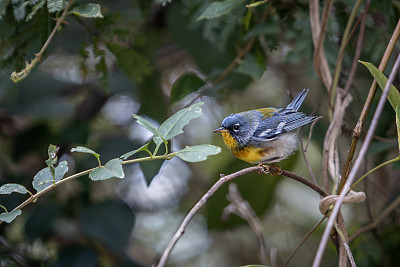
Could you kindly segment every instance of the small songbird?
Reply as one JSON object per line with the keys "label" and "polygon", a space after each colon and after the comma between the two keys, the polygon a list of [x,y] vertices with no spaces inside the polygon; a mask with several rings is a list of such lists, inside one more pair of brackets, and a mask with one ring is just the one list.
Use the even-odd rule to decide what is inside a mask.
{"label": "small songbird", "polygon": [[307,94],[310,89],[303,89],[286,108],[279,109],[271,107],[252,110],[230,115],[224,119],[220,128],[214,130],[213,132],[221,132],[225,144],[236,157],[244,161],[251,163],[276,163],[292,155],[299,148],[299,139],[298,134],[300,127],[305,125],[314,121],[319,116],[308,116],[303,113],[298,111]]}

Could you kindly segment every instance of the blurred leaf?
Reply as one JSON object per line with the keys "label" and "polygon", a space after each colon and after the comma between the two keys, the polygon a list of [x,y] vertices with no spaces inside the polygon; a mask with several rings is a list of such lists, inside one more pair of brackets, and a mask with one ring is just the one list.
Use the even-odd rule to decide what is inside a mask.
{"label": "blurred leaf", "polygon": [[126,160],[130,157],[137,153],[141,151],[145,151],[149,153],[151,152],[148,149],[148,145],[149,147],[150,142],[149,142],[145,144],[144,145],[137,149],[126,153],[119,157],[122,158],[120,159]]}
{"label": "blurred leaf", "polygon": [[47,8],[50,13],[58,12],[64,8],[64,0],[47,0]]}
{"label": "blurred leaf", "polygon": [[28,193],[28,190],[22,185],[14,183],[7,183],[9,184],[5,184],[0,187],[0,194],[10,194],[15,192],[17,193],[24,194]]}
{"label": "blurred leaf", "polygon": [[252,10],[249,8],[248,8],[245,16],[243,17],[242,21],[246,31],[249,29],[250,25],[250,23],[252,15]]}
{"label": "blurred leaf", "polygon": [[228,12],[233,8],[246,1],[244,0],[223,0],[225,1],[213,2],[212,2],[203,12],[197,19],[197,20],[206,19],[210,19],[218,17]]}
{"label": "blurred leaf", "polygon": [[109,201],[94,205],[82,210],[80,221],[83,232],[87,235],[106,245],[110,249],[117,253],[123,253],[131,237],[135,219],[131,209],[125,204],[121,202],[110,201]]}
{"label": "blurred leaf", "polygon": [[[388,80],[382,72],[375,66],[371,63],[362,61],[359,60],[359,62],[366,66],[370,72],[377,82],[380,88],[383,90]],[[395,110],[397,106],[400,106],[400,94],[396,88],[392,85],[390,85],[389,91],[387,97],[390,103],[394,110]]]}
{"label": "blurred leaf", "polygon": [[399,153],[400,155],[400,106],[396,106],[395,113],[396,111],[396,118],[397,132]]}
{"label": "blurred leaf", "polygon": [[12,222],[15,218],[21,214],[21,210],[19,209],[17,209],[10,212],[4,212],[0,214],[0,221],[4,221],[4,222],[8,223]]}
{"label": "blurred leaf", "polygon": [[243,40],[248,40],[252,37],[261,35],[265,35],[269,36],[273,35],[277,35],[280,33],[280,29],[278,25],[276,25],[276,23],[271,22],[269,23],[261,23],[256,25],[247,32],[243,38]]}
{"label": "blurred leaf", "polygon": [[257,80],[261,78],[265,70],[265,64],[262,62],[257,61],[256,57],[252,54],[247,54],[243,60],[240,63],[237,69],[238,72],[244,73],[249,75],[255,80]]}
{"label": "blurred leaf", "polygon": [[109,50],[113,53],[116,58],[118,67],[129,77],[139,82],[143,81],[143,77],[151,73],[153,69],[148,60],[140,54],[134,50],[120,45],[115,43],[108,42],[106,45]]}
{"label": "blurred leaf", "polygon": [[121,163],[122,163],[122,159],[112,159],[103,166],[97,168],[90,172],[89,177],[91,179],[94,181],[102,180],[106,180],[112,178],[124,178],[124,172]]}
{"label": "blurred leaf", "polygon": [[54,226],[62,211],[62,208],[58,202],[54,199],[50,201],[45,201],[36,209],[30,213],[25,223],[25,227],[24,232],[26,233],[26,237],[32,242],[38,238],[44,240],[53,234]]}
{"label": "blurred leaf", "polygon": [[71,247],[64,248],[59,251],[57,257],[56,261],[51,263],[45,266],[52,267],[77,267],[81,266],[90,267],[94,267],[98,266],[98,256],[94,250],[94,248],[88,247],[79,244],[73,243]]}
{"label": "blurred leaf", "polygon": [[176,155],[177,156],[183,160],[189,162],[198,162],[206,160],[208,156],[213,155],[215,155],[221,152],[221,148],[217,146],[206,144],[202,144],[204,145],[198,145],[187,147],[177,152]]}
{"label": "blurred leaf", "polygon": [[[189,123],[190,120],[200,117],[202,113],[200,106],[204,104],[204,102],[199,102],[181,110],[180,110],[163,122],[158,129],[162,136],[164,140],[168,140],[179,134],[183,133],[182,128]],[[163,140],[159,137],[154,135],[153,140],[157,145],[162,144]]]}
{"label": "blurred leaf", "polygon": [[102,14],[101,13],[101,8],[99,4],[89,3],[88,3],[76,7],[71,10],[73,13],[74,14],[81,17],[90,18],[103,18]]}
{"label": "blurred leaf", "polygon": [[160,139],[164,138],[163,137],[163,135],[160,131],[160,130],[155,127],[152,123],[140,116],[135,114],[131,115],[137,120],[137,124],[138,123],[146,129],[153,133],[156,136]]}
{"label": "blurred leaf", "polygon": [[52,176],[48,167],[45,168],[40,171],[34,176],[32,184],[35,189],[39,192],[44,189],[58,181],[62,179],[65,174],[68,170],[68,165],[66,161],[61,161],[55,169],[55,177]]}
{"label": "blurred leaf", "polygon": [[372,141],[367,151],[367,155],[372,155],[380,153],[391,150],[395,147],[396,147],[395,143],[389,142],[376,141]]}
{"label": "blurred leaf", "polygon": [[240,266],[243,267],[270,267],[266,265],[243,265],[245,266]]}
{"label": "blurred leaf", "polygon": [[155,176],[158,174],[165,160],[150,160],[152,161],[148,161],[140,162],[139,164],[144,177],[147,183],[147,185],[150,185]]}
{"label": "blurred leaf", "polygon": [[34,15],[36,15],[37,12],[43,7],[46,2],[46,0],[39,0],[32,8],[31,12],[28,14],[25,20],[26,21],[28,21],[32,19]]}
{"label": "blurred leaf", "polygon": [[179,101],[189,94],[193,92],[196,92],[205,82],[193,72],[189,72],[181,76],[174,82],[172,86],[170,99],[170,103],[178,102]]}

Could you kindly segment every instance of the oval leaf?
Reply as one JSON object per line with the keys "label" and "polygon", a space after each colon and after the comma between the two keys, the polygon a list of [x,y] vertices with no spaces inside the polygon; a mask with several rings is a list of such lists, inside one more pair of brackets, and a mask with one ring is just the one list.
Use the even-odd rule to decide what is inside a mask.
{"label": "oval leaf", "polygon": [[[381,89],[384,90],[384,88],[388,80],[384,74],[375,66],[371,63],[362,61],[358,61],[367,67],[373,77],[374,77],[378,84]],[[396,109],[396,106],[400,106],[400,94],[398,90],[392,85],[390,85],[389,91],[387,97],[390,103],[394,110]]]}
{"label": "oval leaf", "polygon": [[119,157],[122,159],[125,160],[137,153],[141,151],[148,151],[148,147],[150,143],[149,141],[148,143],[144,144],[144,145],[137,149],[126,153]]}
{"label": "oval leaf", "polygon": [[17,209],[10,212],[5,212],[0,214],[0,221],[4,221],[4,222],[8,223],[12,222],[15,218],[21,214],[21,210],[19,209]]}
{"label": "oval leaf", "polygon": [[102,13],[101,15],[100,5],[93,3],[90,3],[82,5],[76,7],[73,9],[72,10],[73,14],[74,14],[81,17],[90,18],[103,18]]}
{"label": "oval leaf", "polygon": [[215,2],[211,3],[197,19],[197,20],[206,19],[210,19],[218,17],[228,12],[233,8],[245,1],[243,0],[224,0],[226,1]]}
{"label": "oval leaf", "polygon": [[[170,117],[164,122],[160,126],[158,129],[164,139],[168,140],[177,135],[183,132],[182,128],[189,123],[190,120],[200,117],[202,113],[200,106],[204,104],[203,102],[199,102],[179,111]],[[153,141],[158,145],[162,143],[162,139],[157,136],[153,137]]]}
{"label": "oval leaf", "polygon": [[163,136],[162,134],[152,123],[140,116],[135,114],[131,115],[137,120],[137,124],[138,123],[146,129],[153,133],[153,134],[161,139],[163,138]]}
{"label": "oval leaf", "polygon": [[54,179],[48,167],[47,167],[43,169],[36,174],[33,179],[32,185],[38,192],[53,184],[58,181],[62,179],[65,174],[68,170],[68,164],[65,160],[59,163],[59,164],[55,169],[55,175]]}
{"label": "oval leaf", "polygon": [[198,90],[205,82],[194,73],[190,72],[185,74],[181,76],[173,83],[171,91],[170,102],[171,103],[177,102],[184,98],[187,95]]}
{"label": "oval leaf", "polygon": [[177,156],[183,160],[189,162],[198,162],[206,160],[208,156],[213,155],[215,155],[221,152],[221,148],[217,146],[206,144],[202,144],[204,145],[199,145],[188,147],[185,148],[177,152],[176,155]]}
{"label": "oval leaf", "polygon": [[122,166],[122,159],[112,159],[103,166],[99,167],[94,170],[89,174],[89,178],[95,181],[102,180],[106,180],[112,178],[124,178],[124,172]]}
{"label": "oval leaf", "polygon": [[88,148],[82,146],[78,146],[76,147],[71,149],[70,151],[73,152],[87,153],[90,154],[97,156],[99,156],[99,154],[92,150]]}
{"label": "oval leaf", "polygon": [[14,183],[7,183],[9,184],[5,184],[0,187],[0,194],[10,194],[14,192],[22,194],[24,194],[28,193],[28,190],[22,185]]}

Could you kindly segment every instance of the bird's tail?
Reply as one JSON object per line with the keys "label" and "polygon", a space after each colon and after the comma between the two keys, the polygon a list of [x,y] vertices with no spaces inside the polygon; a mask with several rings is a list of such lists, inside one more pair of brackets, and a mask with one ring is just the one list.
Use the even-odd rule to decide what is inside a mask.
{"label": "bird's tail", "polygon": [[297,111],[299,109],[303,102],[309,90],[310,89],[303,89],[292,101],[287,107],[286,109],[289,109]]}

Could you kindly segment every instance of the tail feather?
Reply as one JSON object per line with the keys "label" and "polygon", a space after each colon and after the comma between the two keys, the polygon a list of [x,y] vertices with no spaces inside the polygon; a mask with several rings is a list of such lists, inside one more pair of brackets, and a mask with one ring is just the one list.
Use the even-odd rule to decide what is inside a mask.
{"label": "tail feather", "polygon": [[303,102],[309,90],[310,89],[303,89],[292,101],[286,108],[287,109],[293,110],[297,111],[299,109]]}

